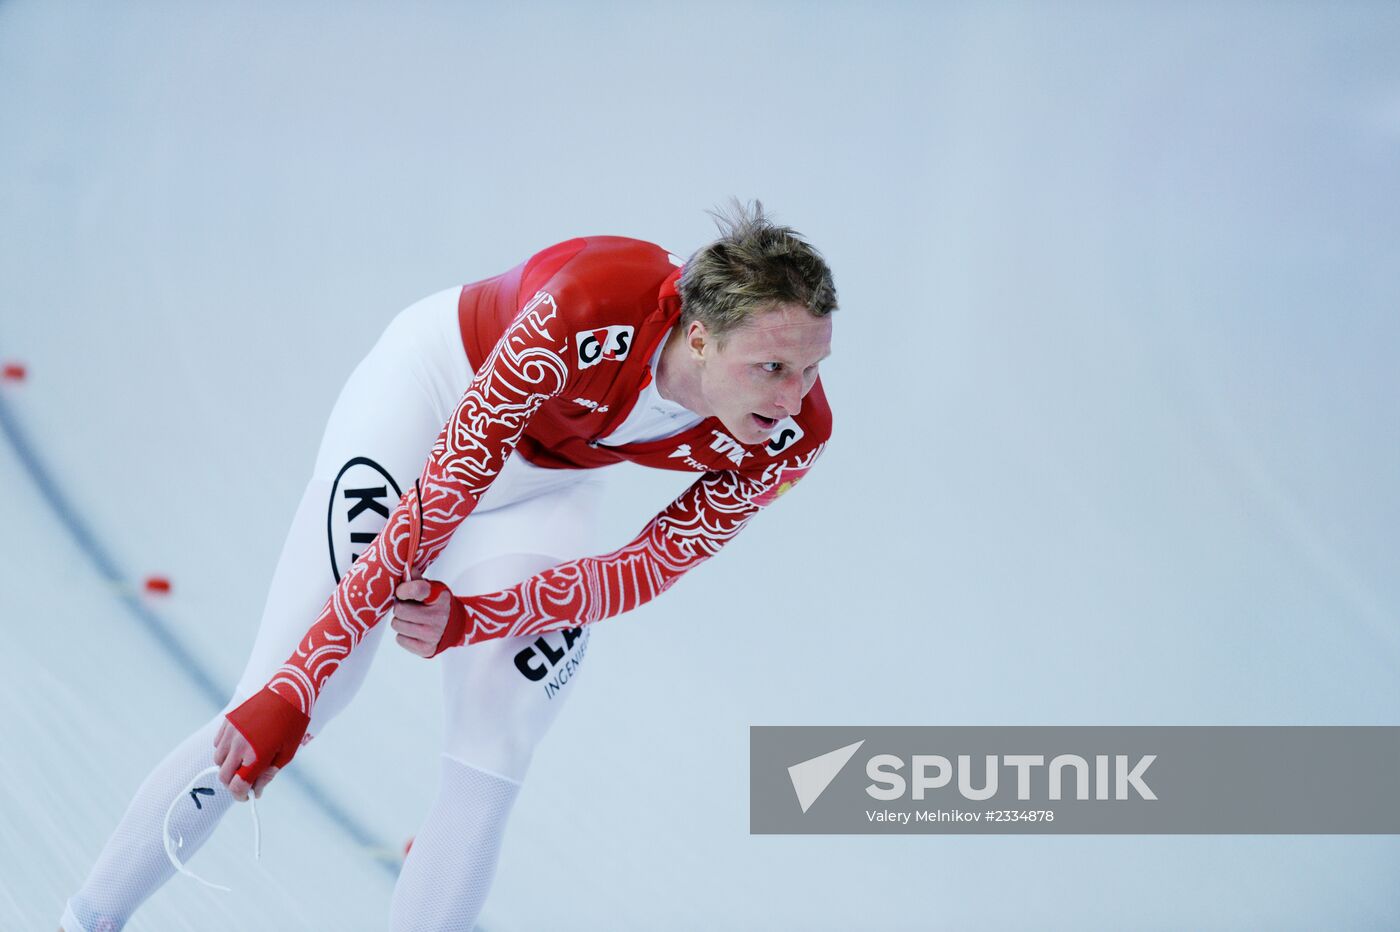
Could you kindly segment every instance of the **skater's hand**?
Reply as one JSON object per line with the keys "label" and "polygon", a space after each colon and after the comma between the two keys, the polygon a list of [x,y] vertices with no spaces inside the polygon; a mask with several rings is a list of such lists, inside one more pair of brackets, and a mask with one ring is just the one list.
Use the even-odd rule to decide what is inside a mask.
{"label": "skater's hand", "polygon": [[[237,772],[240,767],[256,762],[256,753],[249,742],[225,719],[221,724],[215,743],[213,763],[220,767],[219,778],[227,787],[237,801],[246,801],[250,788],[248,784]],[[263,771],[251,788],[253,795],[260,798],[262,791],[281,769],[274,766]]]}
{"label": "skater's hand", "polygon": [[464,642],[466,619],[465,609],[442,582],[425,579],[414,579],[397,586],[391,627],[397,632],[396,639],[400,646],[419,657],[430,658],[450,647],[457,646]]}
{"label": "skater's hand", "polygon": [[265,686],[241,705],[226,714],[226,726],[220,730],[216,743],[215,763],[220,767],[220,779],[238,801],[246,800],[249,791],[258,792],[277,771],[291,761],[303,740],[310,722],[308,715],[269,687]]}

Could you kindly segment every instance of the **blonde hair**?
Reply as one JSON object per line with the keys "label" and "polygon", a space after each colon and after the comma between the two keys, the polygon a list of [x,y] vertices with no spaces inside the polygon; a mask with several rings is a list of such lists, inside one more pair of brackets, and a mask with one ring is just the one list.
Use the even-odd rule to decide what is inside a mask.
{"label": "blonde hair", "polygon": [[725,207],[709,211],[721,233],[720,238],[698,250],[685,265],[678,286],[682,304],[681,326],[698,319],[719,339],[754,315],[780,304],[799,304],[819,318],[837,309],[837,297],[831,273],[820,253],[790,227],[777,225],[765,215],[761,201],[743,204],[736,197]]}

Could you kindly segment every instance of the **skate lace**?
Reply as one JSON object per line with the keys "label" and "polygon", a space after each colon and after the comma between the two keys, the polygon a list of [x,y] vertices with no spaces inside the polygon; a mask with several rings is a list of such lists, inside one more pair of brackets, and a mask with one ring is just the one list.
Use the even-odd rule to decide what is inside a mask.
{"label": "skate lace", "polygon": [[[170,820],[177,806],[201,783],[208,782],[206,778],[218,774],[219,766],[210,766],[197,774],[189,782],[181,793],[177,795],[168,808],[163,822],[162,833],[165,851],[170,862],[178,872],[214,889],[231,893],[231,888],[206,880],[187,869],[177,856],[176,849],[183,846],[183,837],[178,840],[172,839],[170,829]],[[254,859],[260,861],[260,824],[256,804],[256,797],[250,794],[248,798],[252,815],[254,831]]]}

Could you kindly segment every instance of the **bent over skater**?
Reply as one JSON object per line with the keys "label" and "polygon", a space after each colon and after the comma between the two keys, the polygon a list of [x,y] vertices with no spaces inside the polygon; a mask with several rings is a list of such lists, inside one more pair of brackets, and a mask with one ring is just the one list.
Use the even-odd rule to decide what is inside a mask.
{"label": "bent over skater", "polygon": [[[177,869],[165,848],[166,831],[180,835],[182,860],[198,849],[233,802],[261,790],[353,698],[369,667],[391,611],[397,643],[442,667],[446,724],[438,792],[396,884],[388,923],[393,930],[471,930],[494,876],[503,829],[535,748],[570,692],[588,643],[588,625],[646,603],[720,548],[810,469],[831,434],[831,415],[817,374],[829,351],[836,292],[826,262],[794,230],[771,223],[757,203],[718,217],[722,235],[684,263],[654,244],[618,237],[584,237],[553,245],[502,275],[426,298],[399,314],[353,373],[337,400],[272,581],[253,653],[226,709],[176,747],[145,780],[62,919],[66,932],[116,930]],[[587,555],[599,505],[600,467],[623,461],[702,474],[622,548],[601,556]],[[210,764],[219,766],[220,790],[195,806],[187,788]],[[575,674],[540,687],[552,667]]]}

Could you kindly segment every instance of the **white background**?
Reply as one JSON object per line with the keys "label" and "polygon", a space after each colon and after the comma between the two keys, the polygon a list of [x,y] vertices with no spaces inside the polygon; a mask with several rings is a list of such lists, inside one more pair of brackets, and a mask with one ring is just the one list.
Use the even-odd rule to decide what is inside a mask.
{"label": "white background", "polygon": [[[0,4],[0,358],[27,364],[28,378],[0,389],[51,477],[131,580],[166,573],[175,591],[149,603],[222,685],[231,686],[251,643],[274,562],[340,384],[395,312],[425,294],[502,271],[553,241],[595,232],[639,236],[686,256],[713,235],[703,210],[731,196],[758,197],[825,251],[841,292],[833,356],[822,373],[837,425],[827,455],[799,489],[659,601],[596,630],[577,692],[539,753],[514,816],[483,929],[1390,928],[1400,925],[1400,842],[1390,837],[749,837],[746,729],[753,724],[1400,724],[1400,418],[1400,9],[1392,4],[1313,5],[517,4],[508,12],[474,5],[43,3]],[[0,447],[0,624],[0,928],[51,928],[146,770],[214,709],[115,599],[50,510],[10,447]],[[173,880],[130,929],[381,929],[393,880],[289,785],[264,797],[265,874],[251,865],[246,813],[235,811],[194,867],[237,888],[228,896]],[[439,722],[436,671],[390,646],[354,707],[297,762],[393,847],[414,833],[434,787]],[[623,543],[686,479],[616,469],[604,545]]]}

